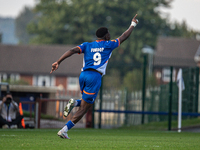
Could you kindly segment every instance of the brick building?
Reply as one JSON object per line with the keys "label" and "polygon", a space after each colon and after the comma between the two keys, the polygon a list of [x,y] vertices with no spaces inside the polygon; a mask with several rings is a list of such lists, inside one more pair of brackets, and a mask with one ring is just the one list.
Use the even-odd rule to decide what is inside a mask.
{"label": "brick building", "polygon": [[169,82],[170,78],[170,66],[174,66],[173,75],[173,79],[175,82],[175,78],[180,67],[181,68],[196,67],[198,62],[194,60],[194,58],[200,55],[196,54],[198,49],[200,45],[200,41],[198,41],[194,39],[190,39],[174,37],[161,37],[159,38],[158,39],[157,44],[155,52],[153,65],[155,74],[157,79],[160,84],[163,83]]}
{"label": "brick building", "polygon": [[76,54],[72,57],[69,58],[62,62],[57,71],[50,74],[51,68],[51,64],[57,60],[63,53],[73,47],[74,45],[44,45],[40,46],[34,45],[4,45],[0,44],[0,82],[4,81],[9,80],[13,82],[20,80],[26,82],[29,86],[40,87],[57,87],[62,90],[69,91],[79,91],[79,86],[78,79],[82,66],[83,59],[83,55]]}

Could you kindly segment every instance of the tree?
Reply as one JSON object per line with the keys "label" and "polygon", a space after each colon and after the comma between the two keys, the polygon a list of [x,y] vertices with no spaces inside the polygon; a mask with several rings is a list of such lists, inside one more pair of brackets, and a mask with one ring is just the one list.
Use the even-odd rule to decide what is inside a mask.
{"label": "tree", "polygon": [[167,20],[160,17],[159,7],[169,7],[172,0],[141,0],[139,1],[125,0],[58,0],[39,0],[39,2],[34,9],[34,12],[38,14],[32,22],[28,26],[28,31],[35,36],[31,39],[31,43],[42,44],[80,44],[86,41],[92,41],[96,39],[95,34],[96,29],[102,26],[108,27],[113,39],[118,37],[127,29],[131,22],[132,18],[137,12],[139,23],[133,33],[126,42],[123,43],[120,47],[113,51],[112,57],[109,61],[107,74],[112,74],[118,70],[120,70],[119,81],[122,82],[127,73],[136,68],[141,68],[142,57],[141,56],[141,50],[144,45],[148,45],[155,49],[157,37],[161,35],[170,36],[178,35],[179,36],[185,35],[190,36],[190,31],[186,30],[186,26],[181,26],[181,29],[177,24],[176,33],[171,27]]}
{"label": "tree", "polygon": [[43,44],[79,44],[86,41],[93,41],[95,38],[95,32],[97,28],[101,26],[105,26],[109,28],[112,38],[116,38],[122,34],[128,27],[133,16],[138,12],[138,18],[140,22],[137,27],[133,34],[118,50],[114,51],[110,64],[111,67],[116,69],[121,68],[122,76],[129,70],[134,67],[132,64],[136,64],[135,67],[140,67],[141,50],[144,44],[154,47],[158,35],[161,28],[161,24],[166,22],[159,16],[159,12],[154,10],[161,5],[165,7],[168,7],[171,0],[162,0],[150,1],[142,0],[138,1],[124,0],[108,0],[110,1],[102,0],[95,1],[93,0],[81,0],[83,1],[75,0],[41,0],[35,7],[34,11],[40,15],[35,21],[29,24],[28,29],[30,33],[36,35],[31,41],[32,43]]}
{"label": "tree", "polygon": [[195,39],[197,34],[200,34],[200,32],[189,29],[185,21],[184,21],[181,23],[176,22],[172,23],[166,23],[165,28],[164,26],[161,30],[162,35],[165,36],[181,37],[189,38],[193,38]]}
{"label": "tree", "polygon": [[111,68],[110,73],[107,77],[107,75],[103,77],[103,87],[106,89],[119,89],[121,87],[122,83],[120,80],[121,76],[120,78],[120,70],[112,69]]}
{"label": "tree", "polygon": [[123,83],[128,90],[131,91],[138,91],[142,89],[142,71],[140,70],[134,69],[133,71],[129,71],[125,76],[123,82]]}
{"label": "tree", "polygon": [[31,8],[27,7],[25,7],[23,11],[20,14],[15,20],[15,25],[16,23],[15,27],[16,27],[15,33],[18,38],[20,43],[24,44],[28,44],[30,39],[32,36],[27,32],[27,28],[26,28],[28,23],[34,18],[36,14],[34,14]]}

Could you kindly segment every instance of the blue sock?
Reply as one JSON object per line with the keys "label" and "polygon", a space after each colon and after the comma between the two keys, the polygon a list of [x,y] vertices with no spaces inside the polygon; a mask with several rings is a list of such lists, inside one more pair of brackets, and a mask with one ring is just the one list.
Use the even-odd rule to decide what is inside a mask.
{"label": "blue sock", "polygon": [[81,104],[81,100],[75,100],[77,101],[77,105],[75,106],[80,106]]}
{"label": "blue sock", "polygon": [[69,131],[75,124],[70,120],[65,124],[68,128]]}

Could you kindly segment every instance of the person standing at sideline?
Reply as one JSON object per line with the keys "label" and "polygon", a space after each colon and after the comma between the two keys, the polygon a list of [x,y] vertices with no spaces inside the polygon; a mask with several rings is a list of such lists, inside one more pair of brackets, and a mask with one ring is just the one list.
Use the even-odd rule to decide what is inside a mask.
{"label": "person standing at sideline", "polygon": [[96,98],[101,85],[101,79],[104,74],[105,76],[106,69],[108,62],[108,61],[111,56],[113,50],[119,46],[129,37],[132,32],[134,28],[138,24],[138,20],[136,19],[137,15],[137,13],[132,19],[130,27],[118,38],[114,40],[110,40],[110,35],[109,30],[105,27],[100,27],[96,32],[97,40],[93,42],[84,42],[84,43],[65,52],[57,61],[52,64],[52,69],[50,73],[57,70],[59,66],[62,61],[76,53],[80,54],[84,52],[84,59],[82,71],[79,77],[79,79],[80,89],[82,94],[82,98],[78,100],[70,99],[64,110],[64,116],[67,117],[68,115],[74,107],[80,107],[77,111],[73,116],[71,120],[69,120],[66,124],[66,125],[56,134],[62,138],[69,139],[67,132],[79,121],[93,104]]}

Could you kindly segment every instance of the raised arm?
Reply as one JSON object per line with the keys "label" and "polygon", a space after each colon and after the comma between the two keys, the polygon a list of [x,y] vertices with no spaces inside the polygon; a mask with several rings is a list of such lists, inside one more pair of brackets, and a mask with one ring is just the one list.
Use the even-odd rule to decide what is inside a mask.
{"label": "raised arm", "polygon": [[120,44],[124,42],[130,35],[132,32],[134,28],[138,23],[138,20],[136,19],[137,15],[137,13],[132,20],[130,27],[119,37],[120,43]]}
{"label": "raised arm", "polygon": [[57,61],[52,64],[52,68],[50,73],[52,73],[52,72],[57,70],[59,66],[60,63],[67,58],[76,53],[80,53],[80,49],[77,47],[75,47],[65,52]]}

